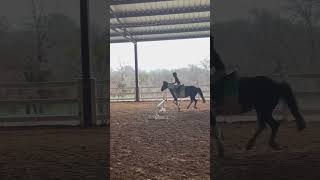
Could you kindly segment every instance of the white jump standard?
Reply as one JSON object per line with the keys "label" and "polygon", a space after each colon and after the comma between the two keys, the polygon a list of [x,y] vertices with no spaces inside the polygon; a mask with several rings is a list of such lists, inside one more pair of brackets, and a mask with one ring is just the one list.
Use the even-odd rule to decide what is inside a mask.
{"label": "white jump standard", "polygon": [[167,112],[166,105],[167,99],[167,95],[165,92],[163,95],[163,98],[160,103],[157,104],[155,108],[154,115],[155,116],[149,116],[148,120],[149,119],[153,119],[156,120],[163,119],[167,119],[174,118],[174,116],[162,115],[159,114],[165,113]]}

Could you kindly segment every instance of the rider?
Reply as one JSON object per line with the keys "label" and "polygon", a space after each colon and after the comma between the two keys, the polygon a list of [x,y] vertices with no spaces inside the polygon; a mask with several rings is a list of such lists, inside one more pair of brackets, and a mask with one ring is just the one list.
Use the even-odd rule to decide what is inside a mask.
{"label": "rider", "polygon": [[215,49],[213,49],[213,61],[211,61],[212,63],[210,66],[212,67],[213,66],[215,70],[215,72],[213,76],[213,81],[216,81],[220,79],[224,76],[226,75],[226,70],[225,66],[222,61],[219,54],[217,53]]}
{"label": "rider", "polygon": [[178,85],[178,87],[181,83],[177,76],[177,73],[175,72],[174,71],[173,76],[175,80],[174,84]]}
{"label": "rider", "polygon": [[223,112],[225,110],[236,111],[240,111],[240,106],[238,100],[238,92],[237,88],[238,84],[238,79],[237,72],[234,72],[230,74],[228,74],[227,75],[225,66],[222,61],[219,54],[218,54],[214,48],[213,49],[213,60],[211,66],[212,67],[213,66],[215,70],[212,80],[214,85],[213,90],[213,95],[215,99],[215,104],[220,105],[228,106],[228,108],[223,108]]}
{"label": "rider", "polygon": [[179,92],[181,84],[180,80],[178,79],[177,74],[176,72],[173,72],[174,81],[174,85],[177,85],[173,87],[175,87],[177,92]]}

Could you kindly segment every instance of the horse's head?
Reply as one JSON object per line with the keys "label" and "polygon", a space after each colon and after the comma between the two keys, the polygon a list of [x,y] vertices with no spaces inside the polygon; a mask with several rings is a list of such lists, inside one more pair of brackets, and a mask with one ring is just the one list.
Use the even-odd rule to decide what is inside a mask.
{"label": "horse's head", "polygon": [[163,81],[163,84],[161,88],[161,91],[163,91],[168,88],[168,82],[167,81]]}

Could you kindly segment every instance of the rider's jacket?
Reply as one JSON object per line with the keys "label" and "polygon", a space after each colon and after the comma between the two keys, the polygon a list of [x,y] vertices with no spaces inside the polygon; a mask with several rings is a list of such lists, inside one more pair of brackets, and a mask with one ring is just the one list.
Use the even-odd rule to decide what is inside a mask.
{"label": "rider's jacket", "polygon": [[175,82],[174,83],[178,85],[182,84],[181,83],[177,76],[174,76]]}

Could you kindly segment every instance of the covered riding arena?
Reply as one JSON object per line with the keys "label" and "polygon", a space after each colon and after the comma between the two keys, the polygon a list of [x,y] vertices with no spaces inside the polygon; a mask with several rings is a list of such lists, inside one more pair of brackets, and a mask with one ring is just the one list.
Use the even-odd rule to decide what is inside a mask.
{"label": "covered riding arena", "polygon": [[[177,1],[155,0],[131,1],[123,0],[125,1],[115,1],[111,4],[110,11],[111,17],[110,43],[118,43],[129,42],[134,44],[135,59],[131,61],[135,61],[135,87],[130,90],[131,96],[126,99],[117,99],[115,93],[115,88],[110,90],[111,101],[110,108],[111,162],[111,179],[210,179],[210,152],[209,141],[210,137],[209,116],[209,101],[205,104],[199,101],[198,105],[198,109],[192,109],[186,110],[186,107],[190,101],[182,101],[181,105],[182,111],[177,113],[176,106],[170,97],[166,103],[167,109],[174,117],[166,119],[150,119],[149,116],[153,116],[155,107],[162,99],[160,87],[147,88],[139,86],[139,63],[137,47],[140,42],[171,40],[198,38],[208,38],[210,34],[210,1],[206,0],[196,1],[197,0]],[[209,95],[209,85],[203,89],[205,95],[208,101]]]}

